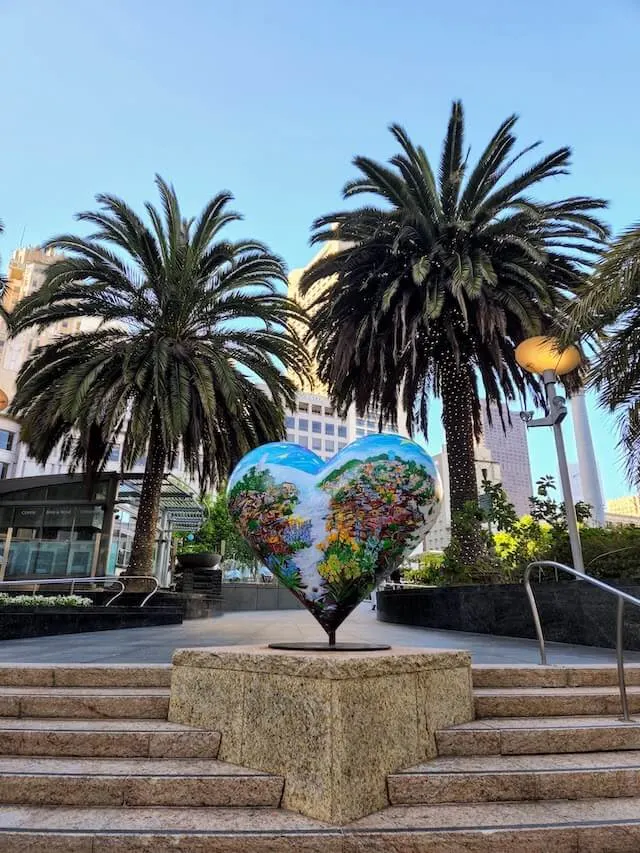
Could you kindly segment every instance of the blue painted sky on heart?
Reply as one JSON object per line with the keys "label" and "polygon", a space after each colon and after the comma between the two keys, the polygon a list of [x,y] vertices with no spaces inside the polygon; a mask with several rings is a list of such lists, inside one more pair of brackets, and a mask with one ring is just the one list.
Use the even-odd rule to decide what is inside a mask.
{"label": "blue painted sky on heart", "polygon": [[[350,161],[356,153],[384,160],[395,150],[386,125],[397,120],[437,159],[452,99],[464,101],[472,159],[507,115],[519,112],[518,137],[523,145],[542,138],[545,152],[566,144],[574,149],[571,175],[552,180],[546,191],[556,196],[589,194],[610,199],[608,220],[617,232],[640,218],[640,172],[636,167],[640,111],[633,107],[640,89],[640,2],[619,0],[610,3],[540,0],[534,4],[492,0],[437,3],[414,0],[326,0],[322,5],[304,0],[203,0],[91,3],[81,0],[0,0],[0,117],[2,148],[0,163],[0,215],[7,229],[0,242],[3,263],[19,243],[37,244],[55,234],[77,228],[73,213],[92,208],[96,192],[115,192],[139,210],[145,200],[156,198],[152,182],[156,171],[175,183],[187,216],[194,215],[217,190],[230,188],[245,219],[234,234],[262,238],[294,268],[310,260],[309,227],[315,217],[341,207],[340,188],[355,175]],[[588,403],[607,497],[628,493],[616,449],[615,418],[597,409],[593,399]],[[550,429],[529,434],[534,476],[555,472],[555,453]],[[434,404],[429,450],[437,453],[442,443],[438,404]],[[567,420],[569,458],[575,459],[571,429]]]}

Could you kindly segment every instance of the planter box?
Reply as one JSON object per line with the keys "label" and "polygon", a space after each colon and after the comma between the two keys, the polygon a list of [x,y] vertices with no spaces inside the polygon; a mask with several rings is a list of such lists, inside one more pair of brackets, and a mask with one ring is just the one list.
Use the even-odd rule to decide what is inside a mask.
{"label": "planter box", "polygon": [[183,618],[180,608],[158,607],[135,608],[111,606],[107,607],[63,608],[0,608],[0,640],[77,633],[181,623]]}
{"label": "planter box", "polygon": [[[439,629],[534,639],[536,635],[529,603],[523,584],[497,584],[426,588],[404,588],[396,590],[382,590],[377,592],[377,618],[381,621]],[[565,643],[614,648],[617,599],[582,581],[534,583],[532,588],[538,605],[545,640]],[[625,609],[625,649],[640,650],[640,609],[629,605]],[[610,584],[640,599],[640,585]]]}
{"label": "planter box", "polygon": [[288,589],[281,587],[275,580],[271,583],[225,582],[223,586],[222,610],[226,612],[237,611],[246,611],[303,609],[303,606]]}

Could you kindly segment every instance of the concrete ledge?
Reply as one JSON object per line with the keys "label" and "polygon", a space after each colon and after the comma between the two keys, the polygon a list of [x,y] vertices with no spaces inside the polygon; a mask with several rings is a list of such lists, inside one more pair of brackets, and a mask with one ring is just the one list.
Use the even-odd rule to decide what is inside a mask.
{"label": "concrete ledge", "polygon": [[436,755],[435,730],[473,719],[470,660],[467,652],[413,649],[363,653],[293,652],[254,647],[178,650],[174,656],[169,720],[222,732],[219,759],[286,777],[282,807],[336,824],[344,824],[388,805],[386,775]]}

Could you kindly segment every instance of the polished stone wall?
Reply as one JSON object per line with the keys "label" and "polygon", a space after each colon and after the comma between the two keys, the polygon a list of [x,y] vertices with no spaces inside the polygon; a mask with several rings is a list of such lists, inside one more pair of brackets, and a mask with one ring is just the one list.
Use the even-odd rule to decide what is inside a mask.
{"label": "polished stone wall", "polygon": [[[380,621],[431,628],[525,638],[535,638],[535,630],[530,607],[523,584],[497,584],[493,585],[472,585],[432,588],[404,588],[397,590],[382,590],[377,592],[377,616]],[[584,582],[569,581],[532,584],[546,640],[566,643],[614,648],[615,644],[617,599]],[[640,651],[640,609],[628,604],[625,609],[625,648]],[[640,586],[614,585],[640,599]]]}

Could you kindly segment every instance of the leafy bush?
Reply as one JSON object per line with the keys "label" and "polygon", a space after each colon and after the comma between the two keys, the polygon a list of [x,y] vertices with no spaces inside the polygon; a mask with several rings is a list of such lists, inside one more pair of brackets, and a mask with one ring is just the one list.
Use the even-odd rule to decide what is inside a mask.
{"label": "leafy bush", "polygon": [[[622,525],[602,528],[581,528],[580,536],[585,568],[588,573],[604,580],[618,579],[633,582],[640,582],[640,528],[632,525]],[[569,539],[566,533],[555,534],[540,559],[547,559],[570,565],[572,561]]]}
{"label": "leafy bush", "polygon": [[93,603],[91,599],[86,597],[75,595],[57,595],[53,596],[37,595],[18,595],[14,596],[0,592],[0,607],[38,608],[49,607],[72,607],[79,608],[91,606]]}
{"label": "leafy bush", "polygon": [[412,564],[417,564],[413,568],[403,569],[402,576],[405,581],[412,583],[430,585],[438,585],[442,583],[442,566],[445,555],[439,554],[424,553],[419,555],[411,560]]}

